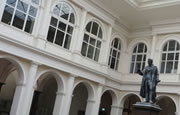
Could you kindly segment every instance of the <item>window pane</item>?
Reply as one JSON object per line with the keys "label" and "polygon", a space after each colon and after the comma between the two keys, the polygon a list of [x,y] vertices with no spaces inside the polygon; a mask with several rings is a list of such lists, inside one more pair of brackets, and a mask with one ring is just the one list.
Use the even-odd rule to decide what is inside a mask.
{"label": "window pane", "polygon": [[60,31],[57,31],[56,40],[55,38],[55,43],[61,46],[62,46],[64,38],[64,33]]}
{"label": "window pane", "polygon": [[95,44],[96,40],[94,38],[90,38],[90,44],[94,46],[95,46]]}
{"label": "window pane", "polygon": [[173,62],[167,62],[166,69],[166,73],[172,73],[173,66]]}
{"label": "window pane", "polygon": [[96,48],[96,50],[94,60],[97,61],[98,61],[100,52],[100,50]]}
{"label": "window pane", "polygon": [[13,27],[14,26],[20,29],[23,29],[24,22],[26,14],[25,16],[25,14],[18,11],[16,11],[13,23]]}
{"label": "window pane", "polygon": [[90,46],[89,45],[87,57],[91,58],[92,60],[93,57],[94,47]]}
{"label": "window pane", "polygon": [[28,16],[26,24],[25,31],[29,33],[32,33],[33,28],[35,21],[36,20],[32,17]]}
{"label": "window pane", "polygon": [[138,53],[143,53],[144,46],[145,45],[141,43],[137,46],[139,46],[138,49]]}
{"label": "window pane", "polygon": [[177,43],[176,49],[178,52],[180,48],[179,43]]}
{"label": "window pane", "polygon": [[94,22],[93,24],[92,31],[91,33],[95,35],[97,35],[98,28],[98,24]]}
{"label": "window pane", "polygon": [[146,61],[146,55],[144,55],[144,57],[143,61]]}
{"label": "window pane", "polygon": [[133,53],[136,53],[137,51],[137,46],[136,46],[133,51]]}
{"label": "window pane", "polygon": [[114,48],[118,49],[118,45],[119,41],[120,40],[116,39],[114,41]]}
{"label": "window pane", "polygon": [[169,53],[167,59],[168,60],[174,60],[174,53]]}
{"label": "window pane", "polygon": [[102,29],[100,27],[98,37],[102,39],[103,34],[102,33]]}
{"label": "window pane", "polygon": [[72,13],[70,14],[70,18],[69,23],[70,21],[73,25],[75,22],[75,18],[74,13]]}
{"label": "window pane", "polygon": [[16,0],[7,0],[7,2],[6,2],[8,5],[15,6],[16,2]]}
{"label": "window pane", "polygon": [[87,46],[87,44],[83,42],[81,53],[83,56],[86,56]]}
{"label": "window pane", "polygon": [[136,65],[134,73],[138,73],[136,72],[140,69],[141,71],[141,63],[136,63]]}
{"label": "window pane", "polygon": [[89,39],[89,35],[85,34],[84,35],[84,42],[85,40],[88,44]]}
{"label": "window pane", "polygon": [[33,3],[39,5],[39,0],[31,0],[32,2]]}
{"label": "window pane", "polygon": [[115,57],[117,56],[117,51],[115,50],[113,50],[113,52],[112,56]]}
{"label": "window pane", "polygon": [[110,68],[114,69],[115,67],[115,58],[112,57],[111,62]]}
{"label": "window pane", "polygon": [[26,13],[28,8],[28,4],[25,3],[19,0],[18,1],[17,9],[18,9],[23,12]]}
{"label": "window pane", "polygon": [[97,39],[97,43],[96,47],[100,48],[101,46],[101,41],[98,41]]}
{"label": "window pane", "polygon": [[64,4],[63,3],[62,9],[60,15],[60,17],[65,18],[63,19],[68,20],[69,15],[70,11],[70,9],[68,5]]}
{"label": "window pane", "polygon": [[164,73],[165,66],[165,62],[161,62],[161,66],[160,73]]}
{"label": "window pane", "polygon": [[116,60],[115,70],[118,70],[119,60]]}
{"label": "window pane", "polygon": [[166,54],[164,54],[166,53],[162,54],[162,60],[166,60]]}
{"label": "window pane", "polygon": [[29,15],[36,17],[37,12],[37,8],[36,8],[32,6],[30,6],[29,13]]}
{"label": "window pane", "polygon": [[66,30],[66,24],[60,21],[59,22],[58,28],[64,31]]}
{"label": "window pane", "polygon": [[177,73],[178,65],[178,61],[175,61],[174,66],[174,73]]}
{"label": "window pane", "polygon": [[179,60],[179,53],[176,53],[175,60]]}
{"label": "window pane", "polygon": [[117,60],[118,58],[119,60],[120,54],[120,52],[118,52]]}
{"label": "window pane", "polygon": [[110,68],[110,62],[112,57],[110,56],[109,55],[109,59],[108,64]]}
{"label": "window pane", "polygon": [[2,19],[2,23],[3,22],[10,25],[12,18],[12,16],[14,9],[6,5],[5,8]]}
{"label": "window pane", "polygon": [[61,4],[58,4],[58,6],[57,4],[53,10],[53,13],[58,16],[60,15]]}
{"label": "window pane", "polygon": [[168,51],[175,51],[175,41],[169,41],[169,47]]}
{"label": "window pane", "polygon": [[167,51],[167,44],[169,43],[166,43],[163,49],[163,51]]}
{"label": "window pane", "polygon": [[68,26],[67,32],[72,35],[73,31],[73,27],[72,26]]}
{"label": "window pane", "polygon": [[86,31],[89,32],[90,32],[91,27],[92,23],[93,22],[89,22],[86,27]]}
{"label": "window pane", "polygon": [[142,61],[142,55],[137,55],[137,61]]}
{"label": "window pane", "polygon": [[136,55],[132,55],[132,61],[135,61],[136,57]]}
{"label": "window pane", "polygon": [[131,63],[130,73],[133,73],[134,67],[134,63]]}
{"label": "window pane", "polygon": [[71,36],[67,34],[66,35],[66,40],[65,38],[64,48],[69,49],[71,41]]}
{"label": "window pane", "polygon": [[145,62],[143,62],[141,70],[144,70],[145,66]]}
{"label": "window pane", "polygon": [[49,42],[53,42],[54,40],[55,33],[56,29],[52,27],[49,27],[49,29],[47,39]]}
{"label": "window pane", "polygon": [[52,26],[57,27],[57,24],[58,20],[56,18],[52,17],[51,18],[51,22],[50,23]]}

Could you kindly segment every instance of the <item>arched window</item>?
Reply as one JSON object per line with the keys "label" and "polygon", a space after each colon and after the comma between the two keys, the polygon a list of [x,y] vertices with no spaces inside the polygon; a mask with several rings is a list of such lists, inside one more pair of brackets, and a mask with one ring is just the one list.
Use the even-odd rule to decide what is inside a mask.
{"label": "arched window", "polygon": [[147,46],[143,43],[138,43],[133,50],[131,63],[130,72],[131,73],[136,73],[138,69],[143,70],[144,69],[147,55]]}
{"label": "arched window", "polygon": [[102,30],[99,24],[93,21],[89,22],[86,26],[85,32],[84,34],[84,38],[82,46],[81,53],[82,55],[96,61],[98,61],[100,52],[101,44],[103,35],[102,34]]}
{"label": "arched window", "polygon": [[75,16],[73,8],[68,4],[64,2],[63,2],[56,5],[53,10],[53,14],[51,18],[49,29],[48,33],[47,38],[48,41],[54,44],[56,44],[64,48],[69,49],[72,37],[75,24]]}
{"label": "arched window", "polygon": [[35,21],[37,16],[39,5],[39,0],[7,0],[5,6],[5,7],[1,21],[9,25],[13,26],[22,30],[28,33],[32,33]]}
{"label": "arched window", "polygon": [[116,38],[112,41],[110,53],[109,60],[108,64],[111,69],[117,70],[118,68],[119,60],[120,56],[121,44],[120,40],[117,38]]}
{"label": "arched window", "polygon": [[174,40],[171,40],[167,42],[164,46],[162,50],[161,62],[161,66],[160,73],[176,73],[178,68],[179,53],[180,47],[178,42]]}

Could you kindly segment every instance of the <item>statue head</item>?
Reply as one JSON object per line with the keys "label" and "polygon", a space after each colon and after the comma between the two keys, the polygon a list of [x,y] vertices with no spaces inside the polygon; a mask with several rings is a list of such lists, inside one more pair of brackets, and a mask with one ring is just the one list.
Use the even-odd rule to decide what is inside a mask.
{"label": "statue head", "polygon": [[153,60],[149,58],[148,61],[148,65],[152,65],[153,64]]}

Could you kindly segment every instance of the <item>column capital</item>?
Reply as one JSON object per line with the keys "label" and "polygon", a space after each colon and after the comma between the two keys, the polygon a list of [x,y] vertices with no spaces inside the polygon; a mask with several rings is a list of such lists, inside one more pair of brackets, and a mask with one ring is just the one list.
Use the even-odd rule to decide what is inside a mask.
{"label": "column capital", "polygon": [[89,99],[86,101],[89,103],[95,103],[97,101]]}
{"label": "column capital", "polygon": [[26,84],[22,83],[16,83],[16,86],[26,86]]}
{"label": "column capital", "polygon": [[63,92],[56,92],[56,96],[57,95],[65,96],[65,93]]}
{"label": "column capital", "polygon": [[32,66],[33,65],[38,65],[36,66],[42,65],[42,64],[36,61],[31,61]]}

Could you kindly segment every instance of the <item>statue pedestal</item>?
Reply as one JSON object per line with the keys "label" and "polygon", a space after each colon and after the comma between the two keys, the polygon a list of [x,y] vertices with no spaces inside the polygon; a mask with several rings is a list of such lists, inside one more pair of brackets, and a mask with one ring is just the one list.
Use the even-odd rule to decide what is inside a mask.
{"label": "statue pedestal", "polygon": [[149,103],[141,102],[137,102],[137,103],[132,106],[134,106],[133,115],[158,115],[158,114],[161,110],[161,109],[158,105]]}

